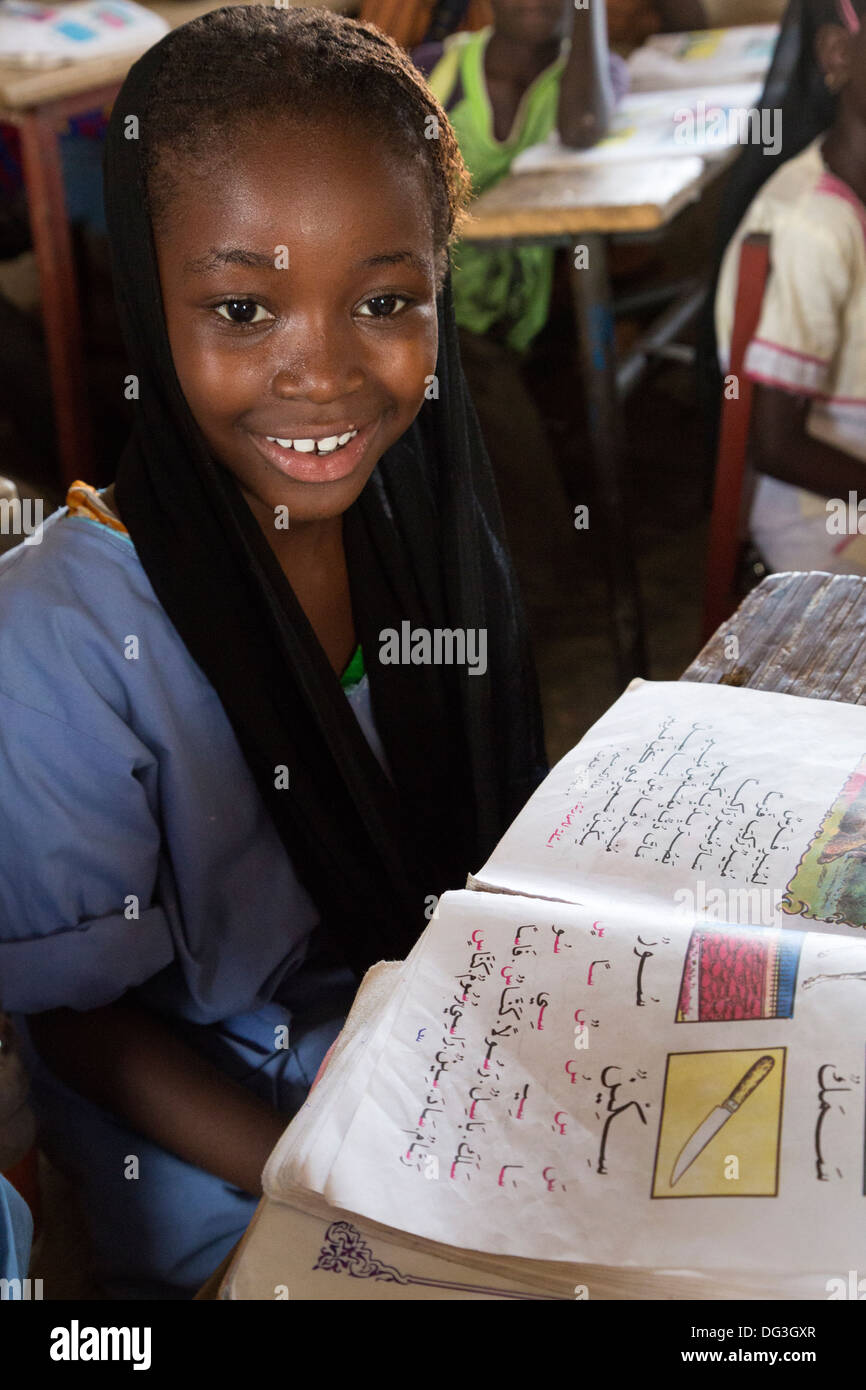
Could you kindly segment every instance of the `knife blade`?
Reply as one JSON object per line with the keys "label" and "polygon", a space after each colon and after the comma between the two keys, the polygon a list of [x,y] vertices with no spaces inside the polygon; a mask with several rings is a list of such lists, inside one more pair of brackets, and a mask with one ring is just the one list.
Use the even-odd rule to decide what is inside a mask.
{"label": "knife blade", "polygon": [[703,1150],[775,1067],[775,1058],[765,1054],[752,1064],[726,1098],[707,1115],[694,1131],[682,1148],[673,1168],[669,1186],[674,1186]]}

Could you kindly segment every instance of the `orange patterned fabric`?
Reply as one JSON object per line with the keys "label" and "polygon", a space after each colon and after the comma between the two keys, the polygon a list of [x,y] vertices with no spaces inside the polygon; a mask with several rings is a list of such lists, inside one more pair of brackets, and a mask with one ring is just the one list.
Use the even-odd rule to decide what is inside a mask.
{"label": "orange patterned fabric", "polygon": [[77,479],[68,489],[66,503],[70,515],[81,516],[105,525],[114,530],[125,535],[129,535],[128,528],[109,510],[96,488]]}

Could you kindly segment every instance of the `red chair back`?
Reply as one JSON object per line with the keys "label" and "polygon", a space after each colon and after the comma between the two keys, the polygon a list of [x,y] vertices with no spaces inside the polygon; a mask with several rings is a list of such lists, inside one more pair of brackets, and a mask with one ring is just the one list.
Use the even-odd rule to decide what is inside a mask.
{"label": "red chair back", "polygon": [[748,465],[747,451],[751,421],[754,384],[742,371],[746,350],[756,331],[770,266],[769,237],[762,234],[751,234],[744,238],[741,248],[735,314],[722,411],[713,504],[710,524],[704,607],[704,642],[727,619],[737,606],[736,580],[739,557],[747,534],[748,518],[754,480]]}

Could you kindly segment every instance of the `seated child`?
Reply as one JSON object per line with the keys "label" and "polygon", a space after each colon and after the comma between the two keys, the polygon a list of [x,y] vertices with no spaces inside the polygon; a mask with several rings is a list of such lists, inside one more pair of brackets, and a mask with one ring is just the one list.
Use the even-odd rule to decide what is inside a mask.
{"label": "seated child", "polygon": [[[615,102],[628,86],[624,61],[607,51],[604,5],[575,9],[570,0],[545,0],[531,8],[517,0],[492,0],[493,24],[479,31],[455,33],[442,44],[423,45],[412,54],[450,118],[472,179],[473,194],[479,195],[504,178],[519,152],[546,139],[556,125],[567,145],[590,146],[605,134]],[[541,246],[495,250],[462,243],[455,257],[454,292],[458,325],[477,334],[493,331],[516,350],[525,349],[548,319],[553,272],[553,250]]]}
{"label": "seated child", "polygon": [[[551,310],[555,253],[550,246],[480,247],[463,240],[454,251],[454,293],[464,367],[492,459],[518,573],[532,614],[557,621],[575,593],[573,507],[581,498],[567,498],[545,424],[524,375],[526,354],[547,322]],[[624,59],[608,50],[605,4],[576,8],[571,0],[544,0],[530,7],[520,0],[491,0],[493,23],[480,31],[455,33],[442,43],[423,45],[412,54],[450,116],[472,179],[473,192],[479,196],[507,176],[516,156],[557,129],[565,145],[584,148],[605,136],[615,106],[628,88],[628,73]],[[663,0],[649,20],[649,28],[701,25],[699,0]]]}
{"label": "seated child", "polygon": [[843,500],[866,485],[866,75],[866,33],[861,22],[866,3],[857,0],[824,0],[824,21],[817,29],[817,55],[829,91],[837,95],[833,124],[771,176],[750,205],[724,255],[716,298],[716,331],[720,365],[726,370],[733,322],[741,239],[751,231],[770,234],[771,269],[756,333],[746,352],[745,370],[756,384],[750,448],[758,476],[750,522],[753,539],[772,570],[806,569],[866,574],[866,536],[840,532],[839,507],[829,507],[826,498]]}
{"label": "seated child", "polygon": [[[33,545],[19,545],[0,560],[0,1007],[21,1020],[44,1150],[79,1186],[102,1288],[117,1297],[188,1298],[213,1273],[252,1219],[268,1154],[305,1097],[369,964],[407,955],[439,895],[485,859],[545,771],[537,691],[490,471],[461,372],[449,282],[449,246],[463,202],[466,173],[448,120],[404,52],[380,34],[326,10],[255,5],[221,8],[172,31],[133,65],[113,107],[107,135],[104,201],[126,360],[118,364],[118,390],[135,387],[135,423],[111,490],[76,483]],[[431,660],[431,634],[463,634],[466,658]],[[412,654],[394,658],[393,633],[412,633]]]}
{"label": "seated child", "polygon": [[[523,375],[523,357],[549,317],[554,275],[554,249],[542,246],[480,248],[464,240],[454,253],[455,312],[461,331],[461,357],[491,456],[521,585],[533,616],[548,608],[555,621],[561,613],[562,599],[576,591],[567,570],[573,553],[573,506],[567,499],[544,423]],[[604,5],[575,9],[570,0],[547,0],[530,7],[517,0],[492,0],[493,24],[479,31],[456,33],[443,42],[417,48],[412,55],[449,115],[472,178],[473,193],[480,195],[507,175],[517,154],[546,138],[557,125],[567,144],[589,146],[605,133],[615,101],[627,85],[625,62],[607,51]]]}

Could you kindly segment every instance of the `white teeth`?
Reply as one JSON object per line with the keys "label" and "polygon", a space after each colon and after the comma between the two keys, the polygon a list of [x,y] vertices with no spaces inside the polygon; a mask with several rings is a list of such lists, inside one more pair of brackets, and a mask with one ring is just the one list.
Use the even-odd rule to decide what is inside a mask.
{"label": "white teeth", "polygon": [[353,430],[338,436],[330,436],[317,441],[309,439],[292,440],[268,436],[269,442],[275,442],[284,449],[293,449],[298,452],[305,453],[317,452],[320,456],[330,454],[343,447],[358,434],[358,430]]}

